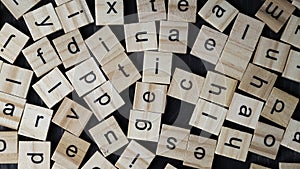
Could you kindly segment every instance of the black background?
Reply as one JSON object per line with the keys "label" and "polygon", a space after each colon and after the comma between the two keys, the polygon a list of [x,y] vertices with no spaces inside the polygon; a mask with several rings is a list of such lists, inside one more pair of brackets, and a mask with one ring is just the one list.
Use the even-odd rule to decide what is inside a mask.
{"label": "black background", "polygon": [[[217,155],[214,157],[213,168],[218,169],[244,169],[249,168],[251,162],[273,168],[278,168],[278,162],[296,162],[300,163],[300,154],[281,146],[276,160],[272,160],[249,152],[246,163],[241,162]],[[191,133],[206,136],[211,136],[202,131],[188,125],[189,119],[193,110],[194,106],[180,101],[176,99],[168,97],[167,102],[166,110],[162,118],[162,123],[176,126],[191,129]],[[189,54],[190,49],[188,49],[188,53],[184,55],[178,55],[173,61],[173,72],[177,64],[183,61],[187,65],[192,72],[200,75],[205,76],[207,70],[213,69],[213,66]],[[129,98],[132,103],[127,103],[120,110],[113,113],[125,134],[127,129],[130,104],[132,104],[134,89],[134,84],[126,91],[121,93],[123,98]],[[228,0],[228,2],[238,9],[242,13],[246,14],[253,17],[264,1],[260,0]],[[2,27],[6,21],[30,37],[30,34],[23,19],[16,20],[0,1],[0,27]],[[275,86],[299,98],[300,96],[300,84],[280,77],[276,81]],[[52,155],[64,131],[59,127],[52,123],[48,134],[47,141],[51,141],[51,153]],[[168,162],[178,168],[189,168],[182,165],[181,161],[171,159],[157,156],[150,165],[150,168],[157,169],[163,169]],[[89,137],[86,132],[83,132],[80,137],[85,140],[92,143],[83,161],[81,166],[92,156],[94,152],[98,150],[97,147]],[[27,102],[45,107],[46,106],[31,87],[27,97]],[[91,24],[80,28],[80,31],[85,39],[102,27]],[[124,12],[125,16],[137,13],[135,0],[124,0],[125,7]],[[279,40],[284,28],[278,33],[274,33],[266,25],[261,35],[274,39]],[[130,57],[139,70],[142,70],[142,53],[131,53]],[[225,120],[224,126],[251,133],[255,132],[245,127],[226,121]],[[123,26],[111,26],[112,30],[117,34],[121,42],[125,46],[123,31]],[[14,64],[26,68],[31,69],[24,56],[21,53]],[[189,47],[193,44],[198,32],[193,31],[189,31]],[[200,28],[203,24],[211,26],[197,15],[197,22],[192,24]],[[95,4],[94,0],[87,0],[88,5],[93,16],[95,19],[95,13],[94,8]],[[35,9],[50,2],[55,6],[54,0],[43,0],[31,9]],[[137,141],[151,150],[155,150],[156,144],[152,143]],[[62,30],[47,36],[51,40],[63,34]],[[293,118],[300,121],[300,106],[298,105]],[[118,155],[113,154],[107,157],[113,164],[117,161]],[[17,165],[0,165],[0,169],[13,168],[17,168]],[[198,12],[207,1],[204,0],[198,0]],[[124,20],[127,23],[132,22],[136,22],[136,17],[131,17]],[[279,127],[281,127],[265,119],[260,118],[260,121]],[[19,136],[19,141],[34,140],[23,136]],[[233,24],[233,21],[224,32],[228,35]],[[79,99],[74,92],[67,97]],[[92,125],[96,122],[94,116],[88,125]],[[31,85],[37,82],[36,76],[34,75]],[[62,65],[58,66],[62,72],[66,72]],[[292,14],[300,16],[298,9]],[[31,38],[26,47],[34,42]],[[57,109],[59,104],[53,107],[54,113]],[[11,130],[1,126],[0,130]],[[120,153],[125,149],[123,148],[116,153]],[[213,140],[217,138],[212,136]],[[182,108],[185,112],[181,112]],[[300,50],[293,47],[296,50]]]}

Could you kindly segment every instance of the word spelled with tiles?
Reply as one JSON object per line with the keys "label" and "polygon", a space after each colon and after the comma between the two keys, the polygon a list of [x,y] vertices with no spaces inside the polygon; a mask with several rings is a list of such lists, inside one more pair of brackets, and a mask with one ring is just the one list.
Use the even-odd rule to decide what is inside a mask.
{"label": "word spelled with tiles", "polygon": [[266,169],[270,168],[291,169],[300,169],[300,139],[300,89],[300,0],[274,0],[257,1],[245,0],[89,0],[55,0],[54,2],[37,0],[1,0],[0,59],[0,167],[5,169],[7,164],[20,169],[76,169],[141,169],[152,168],[157,169],[196,168],[206,169],[213,168]]}

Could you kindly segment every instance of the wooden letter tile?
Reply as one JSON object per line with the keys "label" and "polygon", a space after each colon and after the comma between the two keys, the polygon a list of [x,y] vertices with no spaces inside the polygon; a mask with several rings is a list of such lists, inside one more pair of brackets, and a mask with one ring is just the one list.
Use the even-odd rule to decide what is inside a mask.
{"label": "wooden letter tile", "polygon": [[0,164],[17,164],[18,162],[18,137],[17,132],[9,131],[1,131],[0,134]]}
{"label": "wooden letter tile", "polygon": [[191,118],[189,123],[190,125],[200,129],[218,136],[219,134],[224,121],[228,110],[225,108],[207,101],[200,99],[199,99],[194,110]]}
{"label": "wooden letter tile", "polygon": [[300,48],[300,44],[299,40],[300,36],[300,18],[294,15],[292,15],[282,35],[281,36],[281,40],[290,44],[298,48]]}
{"label": "wooden letter tile", "polygon": [[282,141],[281,144],[282,145],[288,148],[297,152],[300,152],[300,122],[293,119],[291,119],[286,130]]}
{"label": "wooden letter tile", "polygon": [[193,47],[191,51],[191,54],[210,63],[215,65],[220,57],[228,37],[227,35],[222,33],[207,26],[203,25],[202,26],[198,35],[196,39]]}
{"label": "wooden letter tile", "polygon": [[236,93],[234,95],[231,103],[229,109],[226,119],[227,120],[231,121],[236,123],[250,128],[255,129],[264,104],[264,102]]}
{"label": "wooden letter tile", "polygon": [[284,77],[288,79],[293,80],[297,82],[300,82],[300,52],[298,52],[294,50],[290,50],[289,56],[283,72],[282,77]]}
{"label": "wooden letter tile", "polygon": [[[159,42],[159,46],[158,50],[162,52],[182,53],[184,53],[185,54],[187,50],[188,30],[188,23],[184,22],[164,21],[160,21],[160,25]],[[174,0],[170,0],[172,1]]]}
{"label": "wooden letter tile", "polygon": [[137,23],[125,24],[124,27],[125,34],[126,50],[128,52],[133,52],[149,50],[156,50],[157,48],[157,39],[156,26],[154,21],[150,22],[142,23]]}
{"label": "wooden letter tile", "polygon": [[208,100],[221,105],[227,107],[231,104],[232,97],[236,88],[237,82],[236,80],[232,79],[220,74],[214,72],[208,71],[207,74],[202,91],[201,92],[200,97]]}
{"label": "wooden letter tile", "polygon": [[105,157],[116,151],[127,144],[128,144],[128,141],[126,136],[123,132],[118,123],[112,115],[111,117],[103,121],[92,128],[89,131],[93,139],[101,152]]}
{"label": "wooden letter tile", "polygon": [[14,95],[22,98],[26,98],[30,85],[33,73],[31,70],[26,69],[12,65],[4,63],[2,66],[1,72],[0,75],[0,91]]}
{"label": "wooden letter tile", "polygon": [[28,28],[34,41],[46,36],[57,31],[62,29],[62,27],[52,4],[53,3],[49,3],[39,8],[29,12],[24,15],[23,17]]}
{"label": "wooden letter tile", "polygon": [[87,95],[83,97],[83,98],[93,112],[97,118],[99,120],[103,120],[104,118],[112,113],[118,109],[125,104],[125,103],[120,95],[109,81],[107,81],[99,87],[97,88]]}
{"label": "wooden letter tile", "polygon": [[18,168],[22,168],[39,169],[41,168],[46,169],[50,169],[50,160],[51,142],[33,141],[20,141],[19,144],[19,149],[18,164]]}
{"label": "wooden letter tile", "polygon": [[227,1],[223,0],[210,0],[206,2],[206,3],[201,9],[198,14],[207,22],[209,23],[217,29],[222,32],[225,30],[225,29],[235,17],[238,13],[239,11],[229,3]]}
{"label": "wooden letter tile", "polygon": [[67,168],[78,168],[82,161],[90,145],[91,144],[67,132],[64,132],[64,133],[56,148],[54,153],[51,159],[60,165],[61,165]]}
{"label": "wooden letter tile", "polygon": [[123,0],[95,0],[95,9],[96,21],[96,25],[120,25],[124,24],[124,9]]}
{"label": "wooden letter tile", "polygon": [[3,0],[2,2],[6,7],[12,14],[16,19],[18,19],[25,13],[29,10],[39,2],[42,0],[28,0],[22,1],[18,0],[14,1],[8,0]]}
{"label": "wooden letter tile", "polygon": [[79,137],[89,120],[92,115],[92,112],[74,101],[66,97],[65,98],[61,104],[52,120],[52,122],[73,134]]}
{"label": "wooden letter tile", "polygon": [[153,159],[154,159],[155,155],[150,151],[141,145],[136,142],[137,141],[132,140],[128,145],[116,163],[115,166],[120,169],[129,169],[127,168],[137,169],[148,168]]}
{"label": "wooden letter tile", "polygon": [[218,141],[216,151],[215,153],[219,155],[245,162],[246,160],[252,136],[251,134],[228,128],[224,127],[222,127],[220,135]]}
{"label": "wooden letter tile", "polygon": [[170,164],[167,164],[164,169],[178,169]]}
{"label": "wooden letter tile", "polygon": [[66,168],[59,164],[55,163],[53,164],[51,169],[66,169]]}
{"label": "wooden letter tile", "polygon": [[166,84],[170,84],[170,80],[172,64],[172,53],[166,53],[149,51],[145,51],[144,55],[143,68],[143,72],[142,81],[144,82],[153,83]]}
{"label": "wooden letter tile", "polygon": [[284,163],[280,162],[279,165],[279,169],[299,169],[300,167],[300,163]]}
{"label": "wooden letter tile", "polygon": [[71,92],[73,91],[73,87],[71,85],[58,68],[55,68],[36,83],[33,86],[34,89],[47,106],[50,108],[52,107],[61,100],[67,95]]}
{"label": "wooden letter tile", "polygon": [[197,0],[169,0],[168,5],[168,20],[171,21],[192,22],[193,23],[197,22],[196,21],[197,4]]}
{"label": "wooden letter tile", "polygon": [[216,148],[217,141],[215,140],[194,135],[190,135],[189,138],[187,146],[187,150],[185,154],[185,158],[183,164],[184,165],[196,168],[212,168],[213,161],[214,157],[215,148]]}
{"label": "wooden letter tile", "polygon": [[282,27],[291,15],[295,9],[295,8],[291,3],[287,1],[277,0],[266,0],[259,10],[257,12],[255,15],[255,16],[267,24],[273,31],[277,33]]}
{"label": "wooden letter tile", "polygon": [[94,22],[94,20],[90,12],[87,4],[85,0],[73,0],[71,1],[66,3],[62,5],[55,8],[57,14],[64,30],[65,32],[66,33],[76,29]]}
{"label": "wooden letter tile", "polygon": [[105,159],[98,151],[93,154],[93,155],[85,164],[81,169],[98,169],[102,168],[107,169],[116,169],[114,165],[113,165],[106,159]]}
{"label": "wooden letter tile", "polygon": [[[14,62],[21,51],[26,44],[29,39],[29,37],[20,31],[15,28],[11,25],[7,23],[6,22],[2,28],[1,27],[0,34],[0,57],[6,60],[10,63],[14,63]],[[3,3],[5,2],[3,1],[2,1]],[[12,1],[11,1],[12,3],[14,2]]]}
{"label": "wooden letter tile", "polygon": [[81,62],[89,58],[90,56],[89,52],[79,31],[80,30],[75,30],[73,31],[68,33],[57,38],[52,41],[55,46],[56,50],[57,50],[60,57],[65,68],[68,68]]}
{"label": "wooden letter tile", "polygon": [[55,50],[46,36],[28,47],[22,51],[27,61],[30,65],[37,77],[40,77],[59,65],[61,64],[61,61],[58,56]]}
{"label": "wooden letter tile", "polygon": [[266,167],[253,163],[251,163],[250,168],[251,169],[272,169],[267,167]]}
{"label": "wooden letter tile", "polygon": [[300,0],[293,0],[292,4],[299,9],[300,9]]}
{"label": "wooden letter tile", "polygon": [[239,89],[259,98],[266,101],[274,85],[277,78],[277,75],[257,66],[252,64],[249,64],[238,87],[238,89]]}
{"label": "wooden letter tile", "polygon": [[152,1],[146,0],[136,0],[137,6],[137,10],[139,22],[149,22],[155,20],[166,20],[166,16],[165,1],[163,0],[156,0]]}
{"label": "wooden letter tile", "polygon": [[133,109],[145,111],[155,112],[160,113],[164,113],[166,102],[166,100],[167,86],[165,85],[152,84],[148,83],[137,82],[136,85],[135,93],[134,98]]}
{"label": "wooden letter tile", "polygon": [[171,126],[163,124],[162,127],[160,136],[156,152],[156,154],[162,156],[179,160],[183,161],[185,158],[186,149],[189,137],[190,130],[189,132],[189,130],[173,126]]}
{"label": "wooden letter tile", "polygon": [[261,115],[266,118],[284,127],[286,127],[292,116],[297,105],[299,101],[299,99],[279,89],[274,87],[272,90],[270,95],[262,111]]}

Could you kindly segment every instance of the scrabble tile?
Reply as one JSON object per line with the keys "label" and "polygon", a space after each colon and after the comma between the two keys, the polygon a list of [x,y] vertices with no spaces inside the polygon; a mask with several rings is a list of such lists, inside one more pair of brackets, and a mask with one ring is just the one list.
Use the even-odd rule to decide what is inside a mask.
{"label": "scrabble tile", "polygon": [[225,108],[207,101],[200,99],[199,99],[195,107],[191,118],[189,123],[190,125],[200,129],[218,136],[221,130],[221,128],[223,124],[228,110]]}
{"label": "scrabble tile", "polygon": [[89,130],[89,132],[97,145],[102,154],[106,157],[119,149],[129,143],[126,136],[123,132],[118,123],[113,116],[112,116],[98,124]]}
{"label": "scrabble tile", "polygon": [[114,166],[97,151],[93,155],[85,164],[81,169],[97,169],[101,168],[110,169],[117,169]]}
{"label": "scrabble tile", "polygon": [[261,117],[262,116],[284,127],[286,127],[288,124],[294,112],[299,101],[299,98],[296,97],[285,92],[284,91],[274,87],[271,92],[270,96],[269,96],[265,106],[264,107],[261,113]]}
{"label": "scrabble tile", "polygon": [[1,131],[0,134],[0,164],[17,164],[18,162],[18,137],[17,132],[11,131]]}
{"label": "scrabble tile", "polygon": [[98,120],[103,120],[104,118],[112,113],[118,109],[125,104],[124,100],[122,98],[116,90],[111,83],[112,82],[107,81],[99,87],[94,90],[85,96],[83,98],[93,112],[95,116],[96,116]]}
{"label": "scrabble tile", "polygon": [[51,2],[47,4],[42,6],[37,9],[36,9],[25,14],[23,17],[28,28],[34,41],[53,33],[62,29],[62,27],[57,15]]}
{"label": "scrabble tile", "polygon": [[82,161],[90,145],[91,144],[87,142],[78,137],[75,136],[67,132],[64,132],[51,158],[54,162],[59,164],[67,168],[78,168]]}
{"label": "scrabble tile", "polygon": [[106,80],[105,76],[104,76],[95,60],[91,57],[68,71],[66,73],[67,76],[74,88],[77,93],[80,97],[86,94],[99,86],[105,82]]}
{"label": "scrabble tile", "polygon": [[8,0],[3,0],[2,2],[6,7],[12,14],[16,19],[19,19],[22,15],[28,11],[39,2],[42,0],[27,0],[23,1],[15,0],[14,1]]}
{"label": "scrabble tile", "polygon": [[118,92],[122,92],[134,83],[141,78],[141,76],[139,72],[135,66],[125,52],[121,52],[118,56],[114,58],[103,66],[102,69],[106,75]]}
{"label": "scrabble tile", "polygon": [[96,21],[96,25],[120,25],[124,24],[124,9],[123,0],[104,0],[106,1],[100,0],[96,0],[95,3],[95,11]]}
{"label": "scrabble tile", "polygon": [[82,0],[73,0],[71,1],[66,3],[62,5],[55,8],[57,14],[62,25],[64,32],[66,33],[76,29],[94,22],[94,20],[90,12],[87,4],[86,1]]}
{"label": "scrabble tile", "polygon": [[287,1],[275,0],[266,0],[259,10],[258,9],[257,13],[254,15],[261,20],[266,23],[266,25],[275,32],[278,33],[279,31],[291,15],[295,9],[295,8],[292,4]]}
{"label": "scrabble tile", "polygon": [[168,3],[168,20],[171,21],[175,21],[190,22],[195,23],[196,21],[197,4],[197,0],[169,0]]}
{"label": "scrabble tile", "polygon": [[75,30],[73,31],[68,33],[61,36],[57,38],[52,41],[60,57],[65,68],[68,68],[77,64],[91,57],[89,52],[86,46],[79,30]]}
{"label": "scrabble tile", "polygon": [[176,67],[174,74],[173,74],[171,83],[169,87],[167,95],[181,100],[192,104],[196,104],[200,95],[200,93],[202,89],[205,78],[202,77],[187,71],[177,68]]}
{"label": "scrabble tile", "polygon": [[58,68],[55,68],[32,86],[33,88],[47,106],[50,108],[52,107],[61,100],[67,95],[71,92],[73,91],[73,87],[71,85]]}
{"label": "scrabble tile", "polygon": [[165,2],[162,0],[155,1],[141,0],[136,0],[138,17],[140,23],[141,22],[147,22],[155,20],[166,20],[166,13]]}
{"label": "scrabble tile", "polygon": [[33,141],[20,141],[19,144],[19,149],[18,164],[18,168],[26,168],[37,169],[41,168],[46,169],[50,169],[50,160],[51,146],[51,142]]}
{"label": "scrabble tile", "polygon": [[253,163],[251,163],[250,168],[251,169],[272,169],[267,167],[266,167]]}
{"label": "scrabble tile", "polygon": [[134,169],[148,168],[148,167],[156,155],[135,141],[133,139],[128,145],[116,163],[115,166],[120,169],[127,169],[128,167]]}
{"label": "scrabble tile", "polygon": [[32,138],[45,141],[47,136],[50,125],[51,119],[53,114],[53,110],[30,104],[27,103],[25,106],[21,122],[20,123],[20,127],[17,134]]}
{"label": "scrabble tile", "polygon": [[207,26],[203,25],[202,26],[193,46],[191,52],[191,54],[210,63],[215,65],[220,57],[228,37],[228,35],[222,33]]}
{"label": "scrabble tile", "polygon": [[[166,21],[160,21],[160,25],[159,42],[159,46],[158,50],[162,52],[182,53],[184,53],[185,54],[187,50],[188,30],[188,23],[184,22]],[[172,1],[174,0],[170,0]]]}
{"label": "scrabble tile", "polygon": [[27,61],[30,65],[37,77],[40,77],[59,65],[61,64],[61,61],[58,56],[55,50],[46,36],[38,41],[29,46],[22,51]]}
{"label": "scrabble tile", "polygon": [[299,31],[300,27],[299,28],[300,22],[300,18],[294,15],[291,15],[291,16],[284,31],[281,36],[280,40],[281,40],[294,46],[298,48],[300,48],[300,42],[298,41],[300,37],[299,35],[300,35]]}
{"label": "scrabble tile", "polygon": [[27,100],[16,96],[15,96],[0,92],[0,107],[2,111],[1,110],[0,117],[0,125],[3,126],[16,130],[18,130],[20,121],[22,116],[26,101]]}
{"label": "scrabble tile", "polygon": [[163,169],[177,169],[177,168],[171,165],[172,164],[167,164],[165,168]]}
{"label": "scrabble tile", "polygon": [[87,124],[91,116],[92,116],[92,112],[81,105],[70,99],[66,97],[65,97],[63,101],[59,107],[52,120],[52,122],[73,134],[79,137],[82,132]]}
{"label": "scrabble tile", "polygon": [[268,97],[274,85],[277,78],[277,75],[257,66],[253,64],[249,64],[238,87],[238,89],[239,89],[248,93],[265,101]]}
{"label": "scrabble tile", "polygon": [[187,146],[187,150],[185,154],[185,158],[183,164],[184,165],[196,168],[212,168],[213,161],[214,157],[214,154],[217,142],[216,140],[206,138],[194,135],[190,135],[189,138]]}
{"label": "scrabble tile", "polygon": [[183,161],[185,158],[185,154],[190,132],[189,130],[173,126],[171,126],[164,124],[163,123],[160,136],[156,151],[156,155],[162,156]]}
{"label": "scrabble tile", "polygon": [[252,135],[247,133],[225,127],[222,127],[220,135],[218,141],[215,153],[219,155],[234,159],[236,160],[245,162],[252,137]]}
{"label": "scrabble tile", "polygon": [[289,54],[290,47],[291,46],[284,43],[263,37],[261,37],[253,60],[253,63],[264,67],[278,72],[282,73]]}
{"label": "scrabble tile", "polygon": [[202,91],[201,92],[200,97],[208,100],[213,102],[227,107],[230,105],[232,97],[236,88],[237,82],[236,80],[232,79],[220,74],[214,72],[208,71],[207,74]]}
{"label": "scrabble tile", "polygon": [[223,32],[225,29],[231,22],[239,12],[236,8],[231,5],[231,4],[224,0],[209,0],[211,1],[207,1],[206,3],[201,9],[198,14],[207,22],[213,26],[220,31]]}
{"label": "scrabble tile", "polygon": [[66,168],[59,164],[55,163],[53,164],[51,169],[66,169]]}
{"label": "scrabble tile", "polygon": [[152,84],[150,83],[137,82],[136,85],[134,98],[133,109],[152,112],[163,113],[165,109],[166,101],[167,86],[165,85]]}
{"label": "scrabble tile", "polygon": [[125,24],[124,27],[125,36],[126,50],[128,52],[133,52],[149,50],[156,50],[157,48],[157,39],[156,26],[154,21],[150,22]]}
{"label": "scrabble tile", "polygon": [[229,107],[228,113],[226,117],[226,120],[228,120],[247,127],[250,128],[255,129],[258,122],[258,120],[264,105],[264,102],[243,95],[238,93],[235,93],[233,97],[232,101]]}
{"label": "scrabble tile", "polygon": [[151,83],[166,84],[170,84],[170,80],[172,64],[172,53],[168,53],[149,51],[145,51],[144,53],[143,68],[143,72],[142,81],[145,82]]}
{"label": "scrabble tile", "polygon": [[[15,61],[22,49],[26,44],[29,39],[29,37],[8,23],[5,23],[3,27],[1,28],[0,33],[0,47],[1,45],[0,53],[0,57],[6,60],[10,63],[12,64]],[[4,1],[1,2],[5,3]]]}
{"label": "scrabble tile", "polygon": [[288,148],[297,152],[300,152],[300,122],[293,119],[291,119],[287,127],[282,141],[281,144],[282,145]]}
{"label": "scrabble tile", "polygon": [[57,6],[59,6],[68,2],[72,0],[54,0]]}
{"label": "scrabble tile", "polygon": [[112,59],[125,50],[121,44],[118,39],[108,26],[103,27],[88,38],[84,41],[94,56],[97,60],[102,66]]}
{"label": "scrabble tile", "polygon": [[253,138],[250,146],[249,151],[262,156],[275,160],[278,152],[279,150],[280,143],[281,143],[284,132],[284,130],[280,129],[270,125],[259,122],[256,129],[255,130]]}
{"label": "scrabble tile", "polygon": [[33,73],[31,70],[26,69],[12,65],[4,63],[2,66],[0,76],[0,91],[17,96],[22,98],[26,98],[30,85]]}
{"label": "scrabble tile", "polygon": [[300,163],[284,163],[280,162],[279,165],[279,169],[298,169],[300,167]]}
{"label": "scrabble tile", "polygon": [[149,112],[145,112],[136,110],[131,110],[130,113],[128,128],[128,132],[127,137],[131,139],[148,141],[157,142],[158,142],[160,129],[161,123],[161,114]]}
{"label": "scrabble tile", "polygon": [[283,72],[282,77],[284,77],[291,80],[298,82],[300,82],[300,52],[298,52],[294,50],[290,50],[289,56]]}
{"label": "scrabble tile", "polygon": [[299,9],[300,9],[300,1],[298,0],[293,0],[292,4]]}

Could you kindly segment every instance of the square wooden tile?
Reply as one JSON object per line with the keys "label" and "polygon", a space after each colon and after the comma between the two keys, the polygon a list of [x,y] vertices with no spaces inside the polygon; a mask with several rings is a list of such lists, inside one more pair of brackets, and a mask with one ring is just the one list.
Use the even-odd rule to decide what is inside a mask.
{"label": "square wooden tile", "polygon": [[170,164],[167,164],[164,169],[178,169]]}
{"label": "square wooden tile", "polygon": [[120,95],[109,81],[107,81],[99,87],[95,89],[91,92],[85,96],[83,98],[90,108],[98,120],[102,120],[125,104],[125,103],[121,96]]}
{"label": "square wooden tile", "polygon": [[287,93],[286,92],[275,87],[274,87],[271,92],[270,96],[269,96],[265,106],[264,107],[261,113],[261,117],[262,116],[280,125],[280,126],[287,127],[288,124],[294,112],[299,101],[299,98],[296,97]]}
{"label": "square wooden tile", "polygon": [[300,167],[300,163],[286,163],[280,162],[279,165],[279,169],[298,169]]}
{"label": "square wooden tile", "polygon": [[55,50],[46,36],[26,48],[22,51],[27,61],[30,65],[37,77],[40,77],[59,65],[61,64],[61,61]]}
{"label": "square wooden tile", "polygon": [[110,169],[115,169],[117,168],[113,166],[115,165],[113,165],[97,151],[96,151],[90,159],[89,157],[89,159],[84,165],[81,169],[99,169],[101,166],[101,168]]}
{"label": "square wooden tile", "polygon": [[232,129],[226,127],[222,127],[220,135],[218,141],[215,153],[219,155],[234,159],[236,160],[245,162],[246,160],[252,136],[251,134]]}
{"label": "square wooden tile", "polygon": [[124,24],[124,4],[123,0],[95,0],[95,7],[96,25],[120,25]]}
{"label": "square wooden tile", "polygon": [[218,136],[220,132],[222,127],[228,110],[225,108],[207,101],[200,99],[199,99],[195,107],[191,118],[189,122],[190,125],[200,129]]}
{"label": "square wooden tile", "polygon": [[267,100],[268,97],[274,85],[277,78],[277,75],[262,68],[250,63],[247,68],[239,85],[238,88],[239,89],[248,93],[254,96],[263,100]]}
{"label": "square wooden tile", "polygon": [[99,66],[94,59],[95,58],[90,57],[90,58],[81,63],[70,70],[66,72],[66,74],[72,85],[77,93],[80,97],[84,95],[93,90],[105,82],[106,82],[106,79],[104,75],[101,71]]}
{"label": "square wooden tile", "polygon": [[46,105],[50,108],[52,107],[65,97],[67,95],[71,92],[73,91],[73,87],[71,85],[65,77],[57,67],[47,74],[32,86],[33,88],[37,93]]}
{"label": "square wooden tile", "polygon": [[225,76],[214,72],[208,71],[206,77],[200,96],[200,97],[213,102],[224,106],[227,107],[230,105],[232,98],[233,95],[237,85],[237,81],[228,77]]}
{"label": "square wooden tile", "polygon": [[275,32],[278,33],[279,31],[291,15],[295,9],[295,8],[292,4],[287,1],[277,0],[266,0],[259,10],[258,9],[257,13],[254,15],[261,20],[266,23],[266,25]]}
{"label": "square wooden tile", "polygon": [[87,142],[78,137],[75,136],[65,131],[60,140],[56,148],[54,153],[51,158],[54,162],[67,168],[78,168],[80,165],[90,145],[91,144]]}
{"label": "square wooden tile", "polygon": [[166,12],[165,1],[161,0],[156,1],[140,0],[136,0],[138,17],[140,23],[141,22],[147,22],[155,20],[166,20],[167,15]]}
{"label": "square wooden tile", "polygon": [[228,37],[228,35],[222,33],[216,30],[204,25],[203,24],[193,46],[191,52],[191,54],[210,63],[215,65],[219,59],[219,57],[220,57]]}
{"label": "square wooden tile", "polygon": [[280,40],[281,40],[294,46],[298,48],[300,48],[300,44],[299,40],[300,36],[299,37],[300,33],[299,27],[300,23],[300,18],[294,15],[291,15],[291,16],[284,31],[281,36]]}
{"label": "square wooden tile", "polygon": [[300,122],[293,119],[290,120],[283,137],[281,144],[282,145],[288,148],[297,152],[299,152],[300,150],[300,143],[299,145],[300,139],[300,132],[299,134],[300,128]]}
{"label": "square wooden tile", "polygon": [[231,22],[239,12],[236,8],[231,5],[231,4],[224,0],[209,0],[211,1],[207,1],[203,7],[201,9],[198,14],[207,22],[213,26],[220,31],[223,32],[225,29]]}
{"label": "square wooden tile", "polygon": [[60,57],[65,68],[68,68],[77,64],[87,59],[91,56],[86,46],[79,30],[77,29],[73,31],[56,38],[52,41]]}
{"label": "square wooden tile", "polygon": [[59,164],[55,163],[53,164],[51,169],[66,169],[66,168]]}
{"label": "square wooden tile", "polygon": [[253,163],[251,163],[250,168],[251,169],[272,169],[267,167],[266,167]]}
{"label": "square wooden tile", "polygon": [[[188,23],[186,22],[165,21],[164,21],[160,21],[159,43],[158,51],[163,52],[182,53],[185,54],[187,50],[188,32]],[[169,1],[173,1],[175,0],[171,0]]]}
{"label": "square wooden tile", "polygon": [[32,0],[18,1],[4,0],[2,1],[5,6],[12,14],[16,19],[19,19],[25,13],[28,11],[39,2],[42,0]]}
{"label": "square wooden tile", "polygon": [[285,68],[281,76],[291,80],[298,82],[300,82],[300,52],[294,50],[290,50],[289,56],[287,62],[285,66]]}
{"label": "square wooden tile", "polygon": [[92,112],[78,103],[66,97],[65,97],[63,101],[59,107],[52,120],[52,122],[73,134],[79,137],[82,132],[87,124],[91,116],[92,116]]}
{"label": "square wooden tile", "polygon": [[145,111],[161,113],[164,113],[166,102],[167,85],[161,85],[148,83],[138,82],[136,84],[135,91],[133,107],[133,109]]}
{"label": "square wooden tile", "polygon": [[292,3],[293,5],[299,9],[300,9],[300,0],[293,0]]}
{"label": "square wooden tile", "polygon": [[17,132],[11,131],[1,131],[0,134],[1,139],[0,148],[0,164],[17,164],[18,162],[18,137]]}
{"label": "square wooden tile", "polygon": [[[29,37],[25,34],[20,31],[8,23],[5,23],[1,29],[0,32],[0,45],[1,47],[0,52],[1,58],[5,59],[7,61],[12,64],[14,62],[29,39]],[[4,1],[1,2],[5,3]]]}
{"label": "square wooden tile", "polygon": [[195,23],[196,21],[197,4],[197,0],[169,0],[168,3],[168,19],[169,21],[173,21],[190,22]]}
{"label": "square wooden tile", "polygon": [[118,150],[127,144],[128,144],[128,140],[126,136],[123,132],[118,123],[113,116],[112,116],[98,124],[89,130],[89,132],[97,145],[102,154],[106,157],[111,154]]}
{"label": "square wooden tile", "polygon": [[25,14],[23,17],[28,28],[34,41],[53,33],[62,29],[62,27],[57,15],[51,2],[47,4],[42,6],[37,9],[36,9]]}
{"label": "square wooden tile", "polygon": [[142,81],[144,82],[151,83],[166,84],[170,84],[171,73],[172,63],[173,54],[171,53],[167,53],[151,51],[145,51],[144,53],[143,68],[143,72]]}

